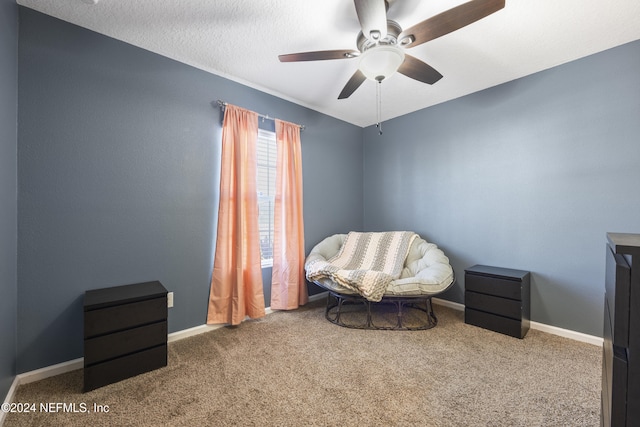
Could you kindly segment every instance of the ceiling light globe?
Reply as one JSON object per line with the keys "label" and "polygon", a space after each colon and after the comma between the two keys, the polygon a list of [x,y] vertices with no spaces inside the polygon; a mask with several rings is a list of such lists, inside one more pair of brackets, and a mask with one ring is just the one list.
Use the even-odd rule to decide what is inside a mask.
{"label": "ceiling light globe", "polygon": [[359,69],[368,79],[380,81],[388,77],[397,71],[404,60],[405,54],[401,49],[395,46],[387,45],[378,45],[367,50],[360,56]]}

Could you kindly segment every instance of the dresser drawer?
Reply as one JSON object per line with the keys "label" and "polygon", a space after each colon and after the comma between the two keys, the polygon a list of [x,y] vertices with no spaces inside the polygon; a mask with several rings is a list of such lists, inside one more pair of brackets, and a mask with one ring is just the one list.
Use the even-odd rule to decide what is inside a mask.
{"label": "dresser drawer", "polygon": [[607,256],[605,280],[605,299],[610,315],[611,326],[613,333],[612,338],[615,345],[626,347],[629,345],[629,339],[630,307],[629,308],[631,274],[630,267],[623,255],[615,254],[607,247]]}
{"label": "dresser drawer", "polygon": [[626,394],[628,377],[628,357],[626,348],[615,345],[612,340],[612,324],[608,304],[605,303],[604,312],[604,320],[603,343],[602,365],[603,369],[602,376],[602,404],[606,421],[604,425],[626,425],[626,402],[627,398]]}
{"label": "dresser drawer", "polygon": [[515,337],[519,338],[523,338],[527,331],[520,321],[501,316],[480,311],[468,308],[465,308],[465,323],[480,327]]}
{"label": "dresser drawer", "polygon": [[86,392],[96,388],[163,367],[167,365],[167,344],[115,359],[84,368],[84,391]]}
{"label": "dresser drawer", "polygon": [[[614,345],[610,354],[611,359],[609,359],[611,368],[611,382],[610,387],[607,391],[611,393],[610,408],[611,425],[616,426],[636,425],[631,422],[638,420],[627,419],[627,413],[630,408],[627,407],[628,391],[629,383],[628,360],[627,349],[618,347]],[[608,353],[605,350],[605,355]]]}
{"label": "dresser drawer", "polygon": [[89,366],[93,364],[136,352],[145,349],[157,346],[166,343],[167,339],[167,321],[162,321],[157,323],[84,340],[84,360],[85,366]]}
{"label": "dresser drawer", "polygon": [[493,277],[476,275],[467,273],[465,276],[465,289],[471,291],[477,292],[515,300],[521,300],[522,296],[521,286],[521,282]]}
{"label": "dresser drawer", "polygon": [[126,329],[160,321],[166,320],[167,314],[167,298],[164,296],[159,298],[155,298],[143,301],[109,307],[85,312],[85,324],[84,337],[88,338]]}
{"label": "dresser drawer", "polygon": [[469,291],[465,291],[465,307],[503,316],[511,318],[519,321],[522,317],[522,301],[509,299]]}

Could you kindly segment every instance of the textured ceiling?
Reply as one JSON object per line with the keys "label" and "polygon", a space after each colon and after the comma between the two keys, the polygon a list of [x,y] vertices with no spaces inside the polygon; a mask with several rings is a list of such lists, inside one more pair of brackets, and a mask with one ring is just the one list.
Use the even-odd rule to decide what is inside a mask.
{"label": "textured ceiling", "polygon": [[[375,82],[367,81],[348,99],[338,100],[337,96],[358,66],[358,59],[353,59],[280,64],[278,54],[317,50],[356,49],[356,35],[360,29],[353,2],[349,0],[49,0],[18,0],[19,4],[244,84],[360,126],[367,126],[376,122],[376,103]],[[437,69],[444,77],[431,87],[396,73],[382,83],[382,119],[389,119],[527,75],[613,47],[640,39],[640,0],[506,0],[506,7],[490,16],[452,33],[406,51]],[[388,17],[406,28],[462,3],[467,0],[390,0]]]}

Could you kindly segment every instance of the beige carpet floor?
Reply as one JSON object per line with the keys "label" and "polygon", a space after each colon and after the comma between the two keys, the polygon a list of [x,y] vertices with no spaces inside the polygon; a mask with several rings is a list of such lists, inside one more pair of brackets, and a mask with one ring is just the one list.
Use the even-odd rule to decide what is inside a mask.
{"label": "beige carpet floor", "polygon": [[[45,402],[85,404],[88,413],[35,413],[9,414],[4,426],[384,426],[599,426],[601,359],[599,347],[532,330],[521,340],[464,324],[463,313],[441,306],[434,306],[440,322],[436,328],[424,331],[378,331],[347,329],[329,323],[324,317],[324,299],[292,312],[276,312],[263,319],[246,322],[237,327],[227,327],[169,344],[168,367],[82,394],[82,369],[19,387],[14,402],[39,404]],[[92,412],[94,404],[108,406],[109,412]]]}

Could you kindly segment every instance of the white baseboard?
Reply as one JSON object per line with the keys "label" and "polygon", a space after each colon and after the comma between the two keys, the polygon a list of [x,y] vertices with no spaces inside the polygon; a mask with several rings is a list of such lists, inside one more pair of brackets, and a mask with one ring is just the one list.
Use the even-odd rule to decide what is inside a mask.
{"label": "white baseboard", "polygon": [[[19,384],[19,380],[16,376],[4,400],[4,404],[11,403],[12,403]],[[7,415],[7,412],[3,411],[0,410],[0,426],[3,426]]]}
{"label": "white baseboard", "polygon": [[194,336],[221,328],[225,326],[224,324],[209,325],[206,324],[179,331],[168,334],[168,342],[174,342],[186,338]]}
{"label": "white baseboard", "polygon": [[329,292],[321,292],[323,293],[316,294],[309,296],[309,302],[313,302],[327,297],[328,293]]}
{"label": "white baseboard", "polygon": [[[603,338],[582,333],[549,325],[532,321],[530,323],[530,328],[536,330],[582,342],[598,346],[603,346]],[[462,304],[449,301],[437,298],[432,298],[434,304],[436,304],[451,308],[460,311],[464,311],[465,306]]]}
{"label": "white baseboard", "polygon": [[[12,384],[5,398],[4,403],[12,403],[18,388],[21,385],[30,383],[68,372],[79,369],[83,367],[83,358],[80,358],[69,361],[16,375]],[[0,426],[2,426],[6,417],[6,412],[0,410]]]}
{"label": "white baseboard", "polygon": [[27,384],[54,376],[80,369],[83,367],[84,360],[83,358],[80,358],[50,366],[19,374],[15,377],[18,381],[18,385]]}
{"label": "white baseboard", "polygon": [[433,297],[432,300],[433,303],[439,305],[454,309],[455,310],[460,311],[464,311],[465,306],[462,304],[442,299]]}
{"label": "white baseboard", "polygon": [[532,321],[530,323],[530,328],[536,330],[563,337],[582,342],[602,347],[603,343],[603,338],[578,332],[553,326]]}
{"label": "white baseboard", "polygon": [[[215,330],[227,325],[219,324],[213,325],[204,324],[195,327],[175,332],[168,335],[168,342],[172,342],[180,340],[186,338]],[[325,293],[309,296],[309,302],[315,301],[323,297],[326,297],[327,292],[323,292]],[[265,310],[265,316],[279,310],[272,310],[269,306]]]}

